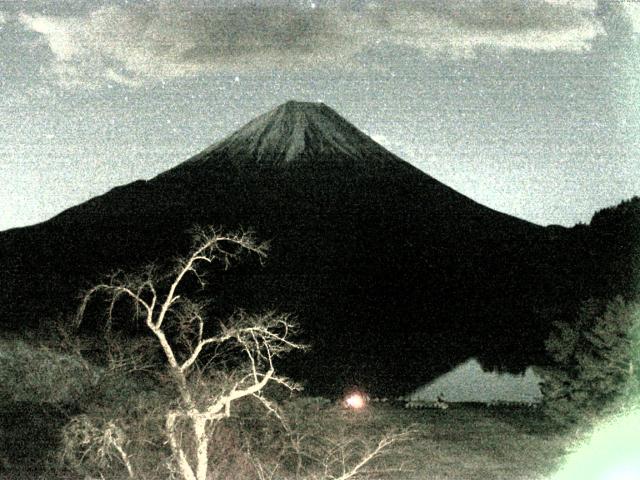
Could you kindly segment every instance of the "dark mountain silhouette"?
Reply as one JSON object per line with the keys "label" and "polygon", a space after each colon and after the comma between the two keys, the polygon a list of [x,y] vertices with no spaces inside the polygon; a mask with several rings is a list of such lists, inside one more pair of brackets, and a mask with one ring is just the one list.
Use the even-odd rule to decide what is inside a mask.
{"label": "dark mountain silhouette", "polygon": [[119,187],[35,226],[0,233],[0,260],[1,264],[0,321],[6,329],[49,321],[57,311],[70,311],[76,308],[78,291],[114,269],[129,270],[151,261],[166,260],[190,247],[188,230],[195,224],[235,229],[241,226],[253,228],[261,239],[271,239],[271,254],[264,269],[249,264],[215,277],[207,293],[215,298],[214,309],[223,312],[234,306],[250,309],[274,308],[296,314],[312,347],[311,352],[290,359],[282,366],[288,373],[307,381],[312,392],[337,392],[355,383],[375,391],[396,393],[430,379],[464,359],[476,355],[486,366],[518,371],[528,364],[545,362],[543,343],[551,320],[544,313],[553,305],[556,310],[570,311],[579,270],[574,261],[581,251],[573,230],[560,227],[546,228],[491,210],[458,193],[390,153],[324,104],[289,102],[257,118],[217,144],[155,178]]}

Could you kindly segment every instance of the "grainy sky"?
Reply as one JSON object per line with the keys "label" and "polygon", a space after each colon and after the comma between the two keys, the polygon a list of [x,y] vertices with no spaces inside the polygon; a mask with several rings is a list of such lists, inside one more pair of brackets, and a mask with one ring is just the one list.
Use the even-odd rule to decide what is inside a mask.
{"label": "grainy sky", "polygon": [[540,224],[588,222],[594,211],[640,193],[640,1],[584,0],[430,0],[204,1],[0,0],[0,230],[35,223],[118,185],[153,176],[182,161],[263,112],[289,99],[323,101],[393,152],[462,193],[490,207]]}

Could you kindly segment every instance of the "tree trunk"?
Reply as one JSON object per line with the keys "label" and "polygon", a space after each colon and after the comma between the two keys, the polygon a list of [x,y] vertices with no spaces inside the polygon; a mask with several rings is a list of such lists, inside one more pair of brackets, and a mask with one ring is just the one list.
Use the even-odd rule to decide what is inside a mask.
{"label": "tree trunk", "polygon": [[195,436],[197,444],[197,467],[196,474],[197,480],[206,480],[208,468],[208,438],[206,432],[206,420],[202,415],[198,415],[192,418]]}

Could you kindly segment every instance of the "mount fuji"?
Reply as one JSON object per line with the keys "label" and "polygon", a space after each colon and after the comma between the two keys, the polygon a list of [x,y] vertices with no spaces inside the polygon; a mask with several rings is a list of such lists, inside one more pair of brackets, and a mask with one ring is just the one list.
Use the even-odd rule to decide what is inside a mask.
{"label": "mount fuji", "polygon": [[542,359],[549,323],[538,314],[543,303],[568,291],[572,286],[560,281],[552,246],[554,236],[563,234],[484,207],[395,156],[324,104],[288,102],[261,116],[188,160],[148,181],[140,180],[112,190],[34,226],[0,232],[0,322],[3,329],[34,325],[76,308],[78,291],[115,269],[129,270],[150,262],[161,262],[189,249],[189,230],[194,225],[213,225],[223,229],[252,228],[260,239],[271,241],[271,253],[265,268],[245,266],[220,274],[205,293],[213,298],[217,313],[237,307],[255,310],[276,309],[297,315],[312,351],[283,362],[285,372],[306,382],[312,392],[335,392],[354,384],[382,393],[401,392],[430,380],[472,356],[486,365],[518,372]]}
{"label": "mount fuji", "polygon": [[304,160],[317,162],[322,160],[334,163],[349,161],[362,163],[363,168],[374,169],[388,163],[400,163],[402,162],[331,109],[322,103],[310,103],[290,101],[258,117],[239,130],[194,158],[190,162],[206,161],[208,154],[215,152],[223,153],[242,165],[248,161],[260,166],[283,166]]}

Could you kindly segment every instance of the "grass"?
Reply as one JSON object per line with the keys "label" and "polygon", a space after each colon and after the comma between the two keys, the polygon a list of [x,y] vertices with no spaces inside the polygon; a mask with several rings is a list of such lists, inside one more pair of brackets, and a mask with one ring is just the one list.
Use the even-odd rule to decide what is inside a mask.
{"label": "grass", "polygon": [[[394,451],[373,461],[367,474],[358,478],[383,478],[378,472],[387,471],[387,478],[406,480],[544,479],[557,470],[572,443],[570,437],[557,434],[544,422],[540,411],[524,407],[470,405],[451,405],[448,410],[426,409],[405,409],[401,404],[373,403],[362,411],[346,410],[337,404],[309,397],[292,401],[282,400],[283,411],[296,431],[304,437],[304,453],[308,455],[304,471],[318,479],[328,476],[321,470],[330,463],[326,471],[339,476],[342,459],[350,465],[386,433],[410,430],[412,435]],[[76,413],[96,414],[98,418],[105,411],[116,418],[129,419],[133,433],[129,450],[142,474],[140,480],[162,478],[167,450],[162,432],[156,427],[150,430],[145,421],[146,410],[137,407],[139,400],[145,407],[162,404],[165,393],[152,380],[146,383],[135,377],[106,376],[96,385],[93,378],[101,371],[89,368],[75,357],[12,339],[0,340],[0,480],[43,479],[80,480],[84,477],[61,471],[58,462],[62,429]],[[222,447],[209,461],[217,466],[215,478],[256,479],[253,460],[258,460],[268,468],[283,461],[272,480],[289,478],[283,473],[295,471],[297,457],[271,455],[289,443],[280,430],[264,419],[264,410],[257,411],[249,404],[246,411],[236,410],[238,417],[225,421],[216,434],[215,442]],[[247,437],[251,438],[251,455],[245,449]],[[309,456],[320,460],[319,464],[309,461]]]}
{"label": "grass", "polygon": [[48,478],[48,473],[55,462],[55,454],[58,444],[60,431],[67,421],[67,416],[55,407],[39,405],[23,402],[0,404],[0,479],[13,480]]}
{"label": "grass", "polygon": [[[327,438],[339,438],[342,432],[348,432],[363,440],[376,438],[386,431],[410,428],[414,433],[400,451],[372,466],[379,469],[403,467],[400,471],[390,474],[389,478],[410,480],[417,479],[440,480],[505,479],[543,479],[558,468],[569,444],[568,438],[546,432],[538,411],[522,407],[486,407],[478,405],[454,405],[445,411],[428,409],[422,410],[404,409],[401,405],[371,404],[362,412],[346,411],[335,405],[305,407],[303,422],[327,434]],[[53,478],[51,469],[60,430],[65,421],[64,416],[54,410],[21,403],[3,406],[0,420],[0,478],[9,480],[20,479]]]}
{"label": "grass", "polygon": [[[545,478],[559,466],[569,443],[567,437],[546,433],[538,411],[523,407],[487,407],[480,405],[455,405],[447,410],[426,409],[422,410],[409,410],[396,405],[370,405],[367,412],[345,412],[353,417],[348,421],[364,438],[391,429],[412,428],[415,432],[410,443],[402,451],[404,471],[391,477],[399,479],[459,480],[486,479],[502,479],[507,480]],[[326,414],[314,419],[329,430],[336,421]]]}

